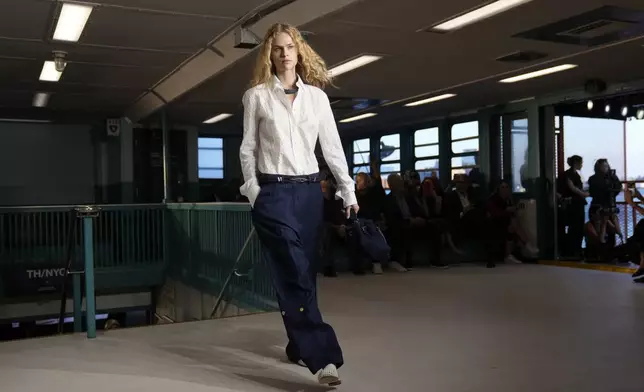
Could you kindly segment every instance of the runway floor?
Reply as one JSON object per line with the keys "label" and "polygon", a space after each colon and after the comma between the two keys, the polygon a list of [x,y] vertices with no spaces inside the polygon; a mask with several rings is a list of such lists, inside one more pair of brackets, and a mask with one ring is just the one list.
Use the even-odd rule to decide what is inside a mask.
{"label": "runway floor", "polygon": [[[626,274],[532,265],[517,265],[488,270],[479,266],[463,266],[445,270],[418,270],[410,273],[360,277],[348,276],[320,280],[320,299],[325,318],[334,326],[343,346],[346,363],[340,370],[343,383],[338,389],[346,391],[435,392],[601,392],[644,391],[644,285],[633,284]],[[279,314],[274,313],[227,319],[108,331],[90,342],[83,334],[0,343],[0,388],[1,392],[36,391],[59,392],[127,392],[134,391],[175,392],[272,391],[305,392],[332,390],[318,385],[308,370],[285,362],[283,351],[285,339]]]}

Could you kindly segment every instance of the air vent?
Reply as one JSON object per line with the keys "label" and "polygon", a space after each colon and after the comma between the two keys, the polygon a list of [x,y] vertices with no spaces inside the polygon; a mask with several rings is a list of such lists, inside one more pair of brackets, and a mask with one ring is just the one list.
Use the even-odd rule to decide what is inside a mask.
{"label": "air vent", "polygon": [[590,47],[612,43],[638,36],[644,33],[644,12],[642,11],[612,6],[605,6],[588,12],[515,35],[514,37],[565,44],[581,45]]}
{"label": "air vent", "polygon": [[592,39],[610,34],[618,34],[621,32],[633,27],[634,23],[614,21],[604,20],[599,20],[586,25],[577,27],[569,31],[559,33],[559,35],[565,35],[573,37],[578,37],[584,39]]}
{"label": "air vent", "polygon": [[561,33],[567,35],[580,36],[592,31],[611,25],[614,22],[606,20],[600,20],[598,21],[592,22],[586,25],[575,28],[567,32]]}
{"label": "air vent", "polygon": [[547,54],[539,52],[533,51],[519,51],[497,58],[496,60],[501,62],[516,63],[527,63],[535,61],[547,57]]}

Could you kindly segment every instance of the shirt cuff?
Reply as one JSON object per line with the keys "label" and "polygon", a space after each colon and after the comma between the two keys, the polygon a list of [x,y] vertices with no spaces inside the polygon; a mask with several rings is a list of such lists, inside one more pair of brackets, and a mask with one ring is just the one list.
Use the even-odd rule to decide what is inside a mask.
{"label": "shirt cuff", "polygon": [[240,192],[243,196],[247,197],[252,208],[254,205],[257,197],[260,193],[261,189],[256,178],[252,178],[244,183],[240,188]]}
{"label": "shirt cuff", "polygon": [[345,208],[353,205],[357,205],[357,201],[355,193],[355,191],[351,191],[345,192],[338,191],[335,197],[343,199],[343,203]]}

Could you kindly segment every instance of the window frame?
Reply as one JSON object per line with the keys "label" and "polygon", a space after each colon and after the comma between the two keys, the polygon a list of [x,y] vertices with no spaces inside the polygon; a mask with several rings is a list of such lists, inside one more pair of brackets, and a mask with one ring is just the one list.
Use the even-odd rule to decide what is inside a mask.
{"label": "window frame", "polygon": [[[225,178],[225,138],[221,137],[213,136],[198,136],[197,141],[197,174],[199,180],[221,180]],[[200,166],[199,160],[199,156],[202,151],[221,151],[222,158],[221,161],[221,167]],[[199,147],[199,139],[217,139],[221,141],[221,147]],[[221,177],[200,177],[201,170],[221,170]]]}
{"label": "window frame", "polygon": [[[403,168],[402,163],[402,142],[404,133],[402,129],[397,131],[384,133],[378,136],[378,146],[379,170],[381,178],[381,182],[383,187],[385,191],[389,190],[389,185],[387,179],[388,175],[393,174],[400,174]],[[398,136],[398,147],[394,147],[394,153],[397,149],[399,153],[399,157],[397,160],[385,161],[380,158],[381,148],[380,144],[383,138],[389,136]],[[389,171],[383,172],[382,167],[385,165],[398,165],[399,169],[398,171]]]}
{"label": "window frame", "polygon": [[[351,150],[350,162],[349,167],[351,176],[356,179],[357,174],[356,169],[365,168],[367,173],[371,172],[370,171],[370,163],[368,162],[360,164],[355,164],[355,154],[362,154],[366,153],[371,154],[371,147],[372,143],[371,137],[363,137],[359,138],[350,140],[351,145],[350,152]],[[368,141],[368,150],[356,150],[356,143],[364,140]]]}
{"label": "window frame", "polygon": [[[441,127],[437,125],[427,127],[413,130],[411,133],[412,151],[412,162],[414,170],[421,175],[421,180],[425,178],[421,173],[416,167],[416,164],[420,161],[435,160],[438,162],[438,166],[431,171],[435,171],[440,178],[440,146],[441,138],[440,131]],[[431,131],[436,130],[437,137],[437,141],[434,143],[416,144],[416,134],[421,131]],[[420,157],[416,156],[416,148],[421,147],[431,147],[434,146],[438,147],[438,155],[431,155]],[[423,174],[427,171],[423,170]]]}
{"label": "window frame", "polygon": [[[449,131],[450,173],[450,180],[452,180],[454,176],[454,171],[457,170],[461,173],[469,173],[472,169],[481,167],[479,162],[481,146],[480,143],[480,119],[474,117],[472,118],[463,118],[456,122],[451,122],[448,127]],[[452,134],[454,126],[462,124],[471,123],[476,122],[478,127],[476,136],[470,136],[453,139]],[[454,142],[468,141],[466,140],[477,140],[477,150],[465,152],[455,153],[453,147]],[[473,165],[453,166],[451,161],[455,158],[466,158],[472,156],[477,163]]]}

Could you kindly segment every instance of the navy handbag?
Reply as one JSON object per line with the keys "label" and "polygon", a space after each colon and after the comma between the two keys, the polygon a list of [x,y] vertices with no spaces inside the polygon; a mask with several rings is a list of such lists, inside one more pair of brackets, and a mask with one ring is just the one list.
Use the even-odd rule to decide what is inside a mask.
{"label": "navy handbag", "polygon": [[367,219],[357,218],[356,213],[353,210],[348,220],[347,231],[347,236],[351,245],[357,252],[374,262],[386,263],[389,259],[391,249],[386,240],[383,234],[376,224],[371,220]]}

